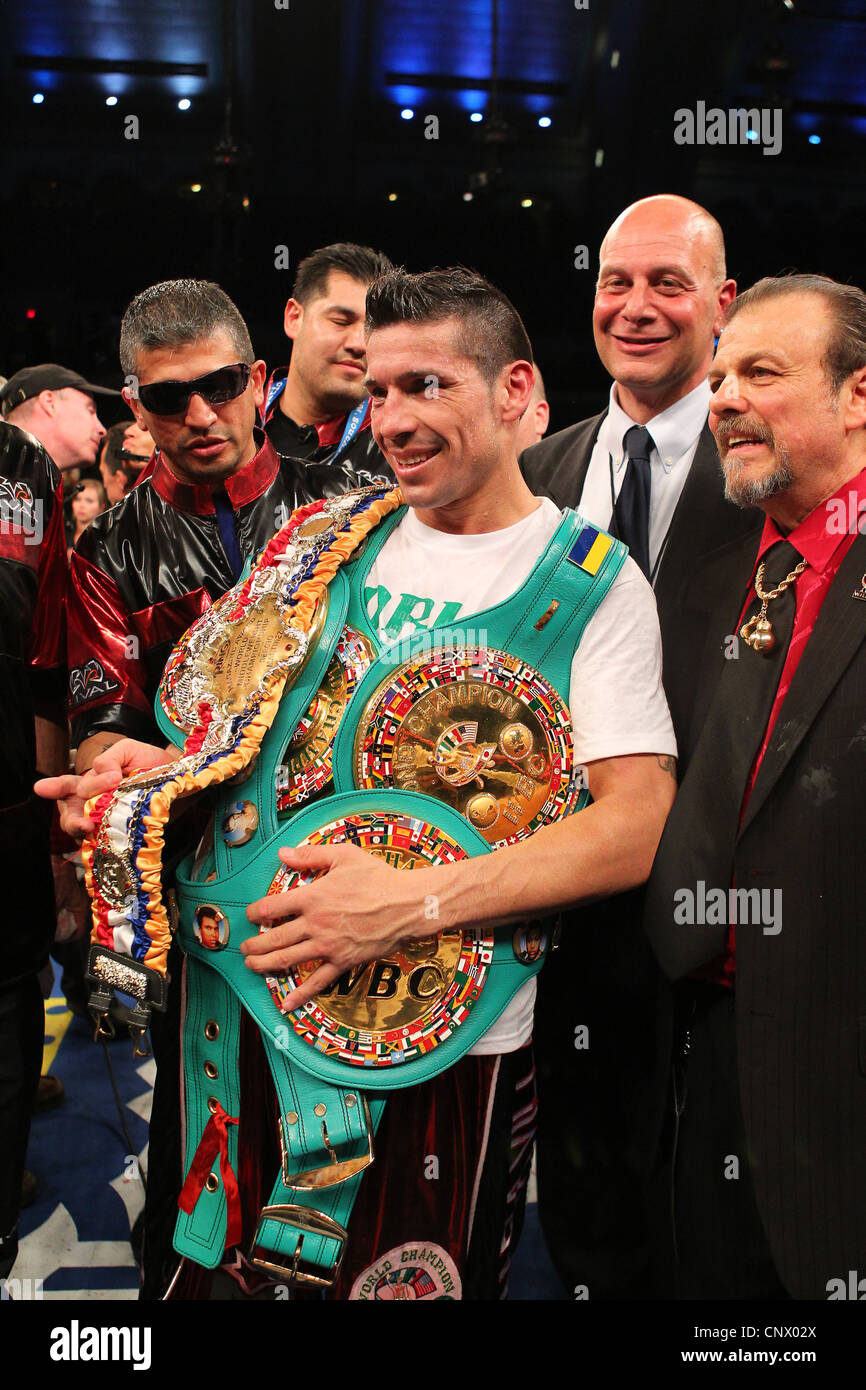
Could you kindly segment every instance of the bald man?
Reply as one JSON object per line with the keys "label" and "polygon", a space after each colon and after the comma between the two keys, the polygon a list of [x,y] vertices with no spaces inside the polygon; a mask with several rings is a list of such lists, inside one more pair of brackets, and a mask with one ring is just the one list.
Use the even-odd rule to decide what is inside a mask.
{"label": "bald man", "polygon": [[[640,200],[618,215],[602,242],[593,316],[595,348],[613,380],[607,409],[530,447],[521,455],[521,467],[532,492],[581,511],[590,521],[624,539],[655,589],[662,635],[664,683],[678,741],[681,776],[706,711],[694,699],[694,664],[711,636],[706,619],[715,594],[736,590],[742,567],[757,550],[762,518],[755,509],[740,510],[726,501],[718,455],[707,422],[710,393],[707,378],[724,312],[737,292],[727,273],[721,226],[704,208],[680,196],[660,195]],[[671,1248],[663,1224],[654,1246],[663,1253],[659,1267],[650,1269],[648,1223],[642,1168],[659,1112],[646,1108],[645,1134],[638,1119],[649,1095],[658,1096],[668,1058],[653,1056],[659,1011],[672,1005],[640,929],[638,895],[627,895],[582,911],[579,930],[563,932],[563,947],[541,979],[535,1032],[540,1095],[539,1204],[551,1254],[568,1288],[586,1284],[590,1297],[664,1296]],[[712,592],[698,591],[690,576],[712,555]],[[575,1047],[575,1028],[588,1027],[588,1048]]]}
{"label": "bald man", "polygon": [[580,510],[588,519],[626,540],[655,590],[663,636],[665,683],[680,748],[681,771],[696,733],[691,697],[692,651],[681,640],[679,592],[696,562],[713,549],[761,525],[757,511],[741,512],[725,500],[717,452],[707,422],[709,400],[708,373],[724,311],[736,295],[736,283],[726,275],[724,241],[719,223],[700,205],[675,195],[656,195],[633,204],[617,217],[602,242],[592,328],[598,355],[613,379],[607,410],[547,438],[524,452],[520,465],[533,492]]}

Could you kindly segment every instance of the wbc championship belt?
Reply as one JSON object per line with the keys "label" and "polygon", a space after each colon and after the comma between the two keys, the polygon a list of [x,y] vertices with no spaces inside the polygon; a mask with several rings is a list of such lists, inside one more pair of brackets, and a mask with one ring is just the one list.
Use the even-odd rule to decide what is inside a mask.
{"label": "wbc championship belt", "polygon": [[278,813],[281,819],[289,817],[307,801],[327,790],[331,782],[333,745],[339,726],[358,685],[375,657],[376,649],[371,639],[348,625],[342,629],[323,681],[293,733],[278,771],[276,780]]}
{"label": "wbc championship belt", "polygon": [[81,847],[94,921],[88,975],[92,985],[90,1009],[103,1028],[113,987],[130,994],[137,1001],[130,1017],[131,1030],[141,1044],[152,1008],[165,1008],[166,960],[172,934],[162,890],[162,854],[165,827],[173,801],[242,774],[256,761],[264,737],[280,709],[282,696],[304,669],[325,611],[328,586],[379,521],[401,504],[399,489],[371,487],[299,508],[263,551],[252,571],[194,624],[171,656],[163,680],[160,703],[170,710],[173,738],[184,746],[174,763],[126,778],[118,787],[89,802],[86,809],[97,827]]}
{"label": "wbc championship belt", "polygon": [[392,787],[429,794],[458,809],[494,848],[511,844],[577,809],[587,800],[583,780],[574,767],[570,717],[566,704],[548,680],[526,662],[509,653],[489,647],[446,646],[432,649],[422,636],[417,654],[383,677],[376,668],[361,690],[367,696],[350,743],[348,731],[337,740],[344,775],[350,772],[356,786],[370,788]]}
{"label": "wbc championship belt", "polygon": [[[215,815],[213,846],[181,866],[177,879],[181,942],[188,957],[187,1015],[184,1030],[187,1162],[174,1248],[205,1265],[219,1264],[225,1247],[241,1239],[236,1185],[239,1011],[246,1008],[260,1029],[277,1097],[281,1169],[248,1253],[255,1266],[290,1282],[328,1286],[336,1275],[357,1184],[373,1157],[375,1130],[388,1090],[425,1081],[456,1062],[487,1031],[519,988],[540,968],[549,946],[549,929],[539,922],[506,929],[436,931],[436,894],[424,893],[431,934],[403,941],[388,956],[356,966],[297,1010],[286,1012],[285,999],[318,968],[317,960],[264,980],[246,967],[240,947],[256,930],[245,917],[249,902],[308,880],[278,863],[280,845],[352,843],[402,871],[422,870],[514,843],[587,803],[586,784],[574,762],[566,688],[580,633],[623,562],[624,548],[569,515],[516,605],[472,618],[502,644],[448,644],[448,633],[418,634],[399,665],[388,651],[376,657],[377,641],[357,600],[373,557],[355,561],[331,584],[329,617],[320,631],[317,674],[307,670],[309,702],[301,715],[292,701],[275,717],[249,781],[224,793]],[[539,666],[516,656],[504,645],[531,615],[536,639],[522,635]],[[367,549],[379,549],[399,514],[380,524]],[[570,571],[601,537],[594,562],[578,574]],[[549,580],[562,599],[549,600]]]}
{"label": "wbc championship belt", "polygon": [[455,1063],[486,1032],[518,989],[541,967],[547,939],[529,928],[499,933],[481,928],[436,931],[436,894],[424,894],[431,934],[403,940],[385,957],[355,966],[297,1010],[285,1011],[285,998],[319,966],[316,960],[265,979],[247,969],[241,943],[259,931],[246,918],[246,904],[269,893],[284,893],[313,877],[280,866],[276,851],[282,844],[353,844],[404,872],[419,872],[489,851],[489,846],[462,815],[443,803],[415,792],[338,792],[300,811],[232,875],[189,880],[182,865],[176,879],[181,943],[188,958],[183,1043],[186,1163],[174,1241],[175,1251],[211,1268],[220,1263],[225,1250],[241,1240],[237,1119],[240,1112],[239,1045],[241,1011],[246,1010],[258,1024],[276,1093],[281,1166],[246,1253],[254,1267],[290,1284],[329,1287],[335,1280],[347,1235],[350,1212],[363,1174],[374,1158],[374,1136],[389,1090],[427,1080]]}

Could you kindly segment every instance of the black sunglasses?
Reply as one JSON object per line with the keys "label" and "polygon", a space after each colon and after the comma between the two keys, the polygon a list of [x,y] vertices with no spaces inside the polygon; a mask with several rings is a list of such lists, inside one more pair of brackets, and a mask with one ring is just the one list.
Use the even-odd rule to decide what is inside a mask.
{"label": "black sunglasses", "polygon": [[184,381],[163,381],[137,386],[137,397],[143,407],[153,415],[168,416],[186,412],[192,394],[200,396],[211,405],[222,404],[237,398],[246,390],[251,375],[251,365],[244,363],[237,363],[216,370],[196,379]]}

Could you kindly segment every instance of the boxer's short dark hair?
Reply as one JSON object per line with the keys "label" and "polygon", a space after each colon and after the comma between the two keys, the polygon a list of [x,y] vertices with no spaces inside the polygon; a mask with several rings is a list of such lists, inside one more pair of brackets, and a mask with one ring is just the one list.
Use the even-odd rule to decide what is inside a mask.
{"label": "boxer's short dark hair", "polygon": [[492,385],[504,367],[517,360],[533,361],[532,347],[525,327],[515,307],[504,293],[477,272],[461,266],[410,273],[401,268],[396,268],[373,283],[367,295],[366,330],[368,335],[379,329],[401,323],[435,323],[454,318],[460,322],[458,342],[460,352],[474,362],[487,382]]}

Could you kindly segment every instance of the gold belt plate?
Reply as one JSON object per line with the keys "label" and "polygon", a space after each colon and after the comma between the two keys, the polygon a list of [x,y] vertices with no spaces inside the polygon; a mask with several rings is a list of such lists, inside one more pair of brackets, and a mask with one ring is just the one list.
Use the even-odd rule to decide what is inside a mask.
{"label": "gold belt plate", "polygon": [[[364,1065],[387,1065],[430,1050],[461,1024],[481,992],[493,954],[494,937],[473,931],[453,930],[403,941],[390,955],[351,969],[301,1009],[287,1016],[298,1033],[321,1051],[339,1054],[344,1060]],[[413,815],[365,812],[337,819],[304,839],[303,844],[354,843],[404,872],[465,858],[465,852],[450,835]],[[309,978],[321,962],[313,960],[284,975],[266,977],[271,994],[279,1007],[296,986]],[[281,893],[313,878],[282,867],[272,882],[268,893]]]}
{"label": "gold belt plate", "polygon": [[400,666],[377,687],[360,716],[354,747],[355,784],[362,789],[395,788],[420,792],[444,801],[465,816],[491,845],[508,844],[574,809],[581,787],[574,774],[570,711],[546,678],[517,658],[498,649],[449,647],[426,653]]}
{"label": "gold belt plate", "polygon": [[292,813],[298,806],[327,789],[332,779],[333,746],[339,726],[357,687],[376,655],[373,645],[366,636],[347,625],[343,630],[322,682],[291,738],[277,773],[277,812],[282,817]]}

